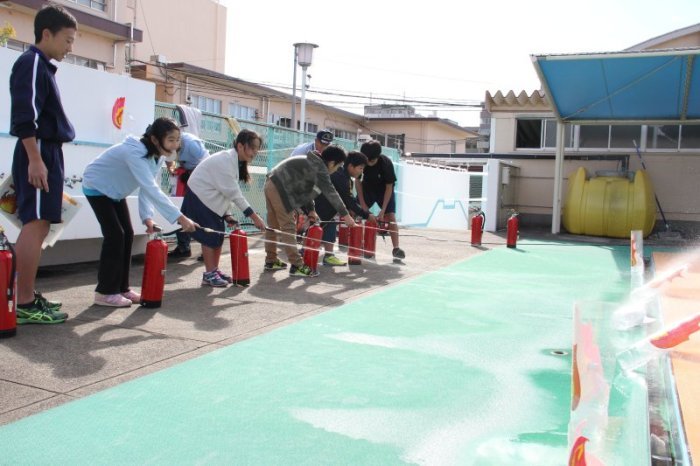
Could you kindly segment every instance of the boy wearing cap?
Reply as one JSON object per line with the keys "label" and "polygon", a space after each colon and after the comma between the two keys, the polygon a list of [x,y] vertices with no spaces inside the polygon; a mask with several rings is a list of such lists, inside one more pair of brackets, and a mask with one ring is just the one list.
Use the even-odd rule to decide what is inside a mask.
{"label": "boy wearing cap", "polygon": [[282,231],[279,240],[291,265],[289,272],[290,276],[311,277],[319,275],[303,262],[295,244],[296,231],[293,213],[294,209],[303,208],[307,211],[310,219],[318,222],[318,216],[315,211],[314,199],[320,191],[341,216],[349,227],[355,226],[354,221],[332,183],[330,177],[345,161],[346,155],[344,151],[325,151],[320,157],[315,151],[310,151],[305,156],[289,157],[278,164],[270,171],[264,186],[267,211],[267,223],[270,228],[265,232],[265,246],[266,256],[264,270],[269,271],[285,269],[288,265],[277,258],[278,231]]}
{"label": "boy wearing cap", "polygon": [[368,160],[361,179],[356,179],[355,184],[358,195],[358,199],[363,210],[369,210],[375,203],[379,205],[380,211],[377,217],[379,221],[389,223],[389,231],[393,247],[392,254],[395,259],[405,259],[405,253],[399,246],[399,236],[396,221],[396,205],[394,187],[397,179],[392,161],[386,156],[381,154],[382,146],[378,141],[372,140],[362,144],[360,151],[365,154]]}
{"label": "boy wearing cap", "polygon": [[298,146],[292,151],[291,156],[302,155],[306,155],[310,151],[314,150],[320,154],[324,149],[330,145],[334,138],[333,133],[327,130],[323,130],[318,132],[314,141],[307,143],[302,144]]}

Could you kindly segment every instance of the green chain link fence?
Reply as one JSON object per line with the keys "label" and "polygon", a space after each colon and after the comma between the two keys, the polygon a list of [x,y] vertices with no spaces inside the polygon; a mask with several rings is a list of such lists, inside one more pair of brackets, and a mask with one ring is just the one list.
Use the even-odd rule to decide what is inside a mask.
{"label": "green chain link fence", "polygon": [[[213,153],[232,148],[237,132],[234,128],[246,128],[254,131],[260,135],[262,139],[261,149],[250,167],[251,180],[249,184],[240,183],[244,195],[255,211],[265,218],[266,214],[266,208],[263,190],[266,174],[270,170],[278,163],[288,157],[296,146],[302,143],[311,141],[315,138],[315,134],[309,133],[303,133],[279,126],[244,120],[228,119],[220,115],[202,112],[199,134],[208,150]],[[170,117],[181,123],[179,115],[175,105],[158,102],[155,108],[155,118],[162,117]],[[349,151],[354,150],[359,150],[360,144],[356,141],[339,138],[335,138],[333,142]],[[393,160],[398,177],[400,155],[397,149],[383,147],[382,153]],[[171,194],[173,181],[167,170],[163,170],[161,180],[161,187],[165,193]],[[247,227],[247,231],[255,231],[254,227]]]}

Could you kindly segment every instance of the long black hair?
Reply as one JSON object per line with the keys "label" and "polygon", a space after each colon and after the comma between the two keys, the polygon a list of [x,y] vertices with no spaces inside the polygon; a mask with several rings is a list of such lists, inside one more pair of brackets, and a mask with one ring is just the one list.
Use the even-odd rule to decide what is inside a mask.
{"label": "long black hair", "polygon": [[[262,147],[262,140],[260,136],[254,131],[247,129],[242,129],[238,134],[234,142],[234,146],[237,152],[238,150],[238,144],[250,146],[253,141],[258,140]],[[246,183],[250,183],[251,178],[249,173],[248,166],[248,161],[239,161],[239,179],[244,181]]]}
{"label": "long black hair", "polygon": [[164,140],[171,131],[175,130],[180,131],[180,128],[174,119],[166,117],[160,117],[147,127],[145,132],[140,140],[145,146],[147,149],[146,157],[157,157],[161,155],[157,147],[151,142],[151,136],[154,136],[158,141],[161,146],[163,146]]}

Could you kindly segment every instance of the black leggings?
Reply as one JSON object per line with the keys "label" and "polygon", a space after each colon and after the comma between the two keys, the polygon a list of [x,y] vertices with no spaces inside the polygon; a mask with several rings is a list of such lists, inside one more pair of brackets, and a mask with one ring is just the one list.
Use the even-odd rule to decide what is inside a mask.
{"label": "black leggings", "polygon": [[134,233],[131,223],[128,206],[126,200],[115,201],[105,196],[86,196],[98,220],[104,238],[101,251],[98,275],[98,283],[95,291],[102,294],[116,294],[125,292],[129,290],[129,274],[131,262],[131,256]]}

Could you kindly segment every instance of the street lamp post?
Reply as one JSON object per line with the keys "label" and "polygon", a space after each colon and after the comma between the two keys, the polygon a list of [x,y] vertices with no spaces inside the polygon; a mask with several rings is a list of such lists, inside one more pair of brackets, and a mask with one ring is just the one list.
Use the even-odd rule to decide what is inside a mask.
{"label": "street lamp post", "polygon": [[[312,63],[312,59],[313,49],[318,47],[318,45],[310,43],[294,43],[295,51],[295,58],[298,65],[302,67],[302,81],[301,100],[300,123],[300,129],[302,132],[306,132],[305,119],[305,99],[306,87],[307,69]],[[295,97],[295,91],[294,93],[294,99]]]}
{"label": "street lamp post", "polygon": [[297,65],[297,44],[294,44],[294,54],[293,77],[293,87],[291,111],[291,119],[290,128],[294,130],[296,127],[296,87]]}

